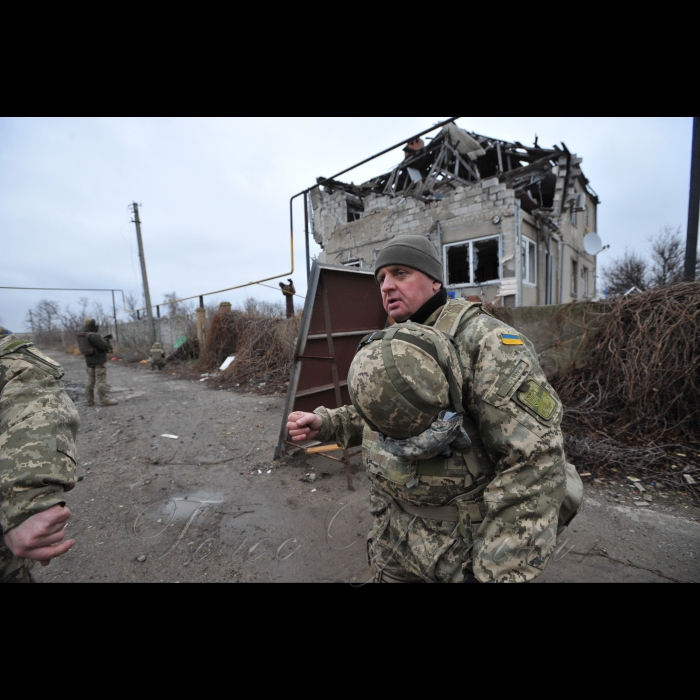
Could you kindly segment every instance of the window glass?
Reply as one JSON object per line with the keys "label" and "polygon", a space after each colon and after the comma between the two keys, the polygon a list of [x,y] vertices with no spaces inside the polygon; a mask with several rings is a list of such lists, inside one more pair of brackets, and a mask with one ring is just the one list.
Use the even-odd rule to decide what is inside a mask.
{"label": "window glass", "polygon": [[533,242],[529,242],[529,261],[528,279],[527,277],[528,282],[532,284],[536,284],[536,246]]}
{"label": "window glass", "polygon": [[577,261],[572,261],[572,281],[571,292],[572,296],[576,296],[578,291],[578,265]]}
{"label": "window glass", "polygon": [[480,284],[500,279],[499,270],[499,238],[493,238],[488,240],[480,241],[473,243],[474,271],[474,284]]}
{"label": "window glass", "polygon": [[470,244],[449,247],[447,252],[449,273],[448,284],[452,285],[471,284],[470,257]]}

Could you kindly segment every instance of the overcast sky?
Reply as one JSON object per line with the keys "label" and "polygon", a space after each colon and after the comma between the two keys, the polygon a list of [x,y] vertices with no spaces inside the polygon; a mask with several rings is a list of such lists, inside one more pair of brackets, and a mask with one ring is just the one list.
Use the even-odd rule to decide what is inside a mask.
{"label": "overcast sky", "polygon": [[[141,213],[152,300],[156,304],[169,292],[192,296],[286,273],[290,268],[288,211],[290,196],[314,184],[317,176],[329,176],[448,117],[262,117],[0,118],[0,286],[117,288],[142,295],[135,232],[128,206],[133,201],[144,204]],[[601,255],[602,264],[629,248],[645,249],[647,239],[666,225],[686,227],[693,117],[462,117],[458,123],[464,129],[530,145],[537,133],[544,147],[563,142],[583,159],[582,169],[601,198],[598,232],[612,250]],[[111,295],[0,290],[0,321],[11,330],[26,330],[26,311],[44,298],[75,306],[79,296],[91,296],[111,304]],[[301,295],[306,292],[302,207],[297,204],[294,280]],[[390,168],[403,158],[399,150],[342,178],[359,183]],[[280,301],[282,294],[258,286],[212,299],[237,304],[249,296]]]}

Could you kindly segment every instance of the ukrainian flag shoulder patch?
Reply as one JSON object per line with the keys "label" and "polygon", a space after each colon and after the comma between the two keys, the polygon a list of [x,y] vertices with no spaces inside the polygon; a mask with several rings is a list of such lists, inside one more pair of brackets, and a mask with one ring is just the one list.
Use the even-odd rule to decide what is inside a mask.
{"label": "ukrainian flag shoulder patch", "polygon": [[510,346],[516,346],[524,344],[520,336],[516,334],[507,334],[505,333],[501,335],[503,345]]}

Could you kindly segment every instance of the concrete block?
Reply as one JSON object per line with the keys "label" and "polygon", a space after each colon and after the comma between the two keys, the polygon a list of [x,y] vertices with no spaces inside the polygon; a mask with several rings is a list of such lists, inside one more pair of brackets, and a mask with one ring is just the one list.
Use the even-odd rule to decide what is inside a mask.
{"label": "concrete block", "polygon": [[507,185],[505,183],[501,183],[496,185],[489,188],[489,194],[497,194],[506,190],[507,189]]}
{"label": "concrete block", "polygon": [[500,183],[498,178],[489,178],[491,179],[484,180],[481,184],[483,189],[485,189],[496,186]]}
{"label": "concrete block", "polygon": [[506,191],[499,192],[497,196],[498,200],[505,200],[509,198],[514,199],[514,195],[512,191],[508,190],[504,190]]}

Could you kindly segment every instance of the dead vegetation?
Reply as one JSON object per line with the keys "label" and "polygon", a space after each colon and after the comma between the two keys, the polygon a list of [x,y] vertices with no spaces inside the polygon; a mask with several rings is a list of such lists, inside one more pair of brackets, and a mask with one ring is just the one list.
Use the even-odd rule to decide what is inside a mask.
{"label": "dead vegetation", "polygon": [[270,393],[285,391],[294,360],[294,350],[300,322],[300,317],[288,319],[276,312],[278,307],[261,309],[249,306],[249,312],[237,311],[219,313],[212,319],[207,332],[206,345],[198,367],[202,372],[216,372],[228,356],[235,356],[236,360],[228,369],[214,378],[213,383],[223,388],[245,387]]}
{"label": "dead vegetation", "polygon": [[570,459],[590,471],[622,471],[646,479],[664,480],[670,487],[692,489],[700,469],[700,283],[688,282],[609,302],[598,329],[585,367],[552,377],[552,381],[566,408],[564,425]]}

